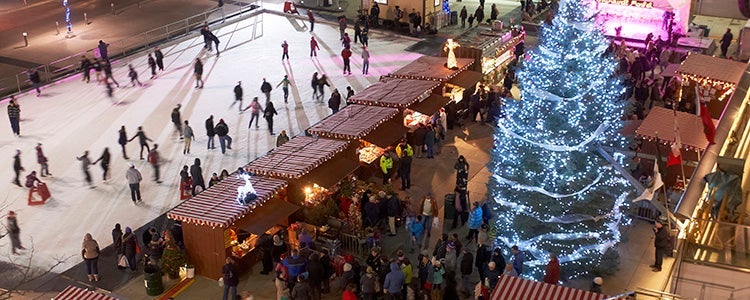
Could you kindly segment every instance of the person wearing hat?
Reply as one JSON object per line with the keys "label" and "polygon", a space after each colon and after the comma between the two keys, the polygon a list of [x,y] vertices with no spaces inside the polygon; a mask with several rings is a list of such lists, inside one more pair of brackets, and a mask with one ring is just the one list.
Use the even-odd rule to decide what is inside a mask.
{"label": "person wearing hat", "polygon": [[598,293],[602,293],[602,291],[601,287],[603,283],[603,279],[600,277],[595,277],[592,281],[591,287],[590,287],[589,291],[592,292]]}
{"label": "person wearing hat", "polygon": [[446,251],[445,255],[444,262],[445,267],[448,272],[454,272],[455,275],[457,260],[457,255],[455,245],[453,242],[448,242],[446,246]]}
{"label": "person wearing hat", "polygon": [[19,181],[20,172],[25,170],[22,166],[20,156],[22,151],[17,149],[14,157],[13,168],[15,175],[15,177],[13,183],[20,187],[21,187],[20,180]]}
{"label": "person wearing hat", "polygon": [[15,249],[26,250],[21,244],[20,237],[20,228],[17,221],[15,211],[9,211],[7,218],[7,231],[9,235],[11,240],[12,252],[14,254],[19,254]]}
{"label": "person wearing hat", "polygon": [[332,114],[334,114],[338,112],[340,108],[341,104],[341,95],[338,90],[339,89],[334,89],[328,101],[328,105],[331,110],[332,110]]}
{"label": "person wearing hat", "polygon": [[654,244],[655,250],[655,263],[650,266],[654,272],[660,272],[662,267],[663,257],[666,253],[670,246],[670,238],[666,228],[665,229],[663,225],[667,223],[668,219],[664,216],[660,216],[653,229],[655,234]]}
{"label": "person wearing hat", "polygon": [[125,176],[128,182],[129,187],[131,192],[131,199],[135,205],[139,202],[142,202],[140,190],[140,183],[142,179],[141,173],[136,169],[133,163],[130,163],[130,167],[126,172]]}

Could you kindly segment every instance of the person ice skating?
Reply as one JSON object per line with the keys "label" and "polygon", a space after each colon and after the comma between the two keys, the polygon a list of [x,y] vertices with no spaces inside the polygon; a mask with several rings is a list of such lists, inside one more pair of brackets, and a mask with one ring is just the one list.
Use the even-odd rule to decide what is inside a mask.
{"label": "person ice skating", "polygon": [[353,97],[355,95],[355,91],[350,87],[352,86],[347,86],[346,88],[347,92],[346,97],[346,103],[349,104],[349,98]]}
{"label": "person ice skating", "polygon": [[474,15],[472,14],[470,14],[467,20],[468,20],[469,27],[470,29],[473,25],[474,19]]}
{"label": "person ice skating", "polygon": [[105,183],[108,179],[108,176],[110,163],[110,159],[111,157],[109,152],[108,147],[105,147],[100,157],[95,161],[91,164],[95,165],[99,162],[101,162],[100,167],[101,165],[102,171],[103,169],[102,179]]}
{"label": "person ice skating", "polygon": [[152,79],[156,77],[156,71],[157,65],[155,60],[149,52],[147,61],[151,71],[152,76],[149,78]]}
{"label": "person ice skating", "polygon": [[466,6],[463,6],[461,10],[459,15],[461,19],[461,28],[465,28],[465,26],[466,20],[468,16],[468,12],[467,11]]}
{"label": "person ice skating", "polygon": [[131,194],[131,199],[134,204],[137,204],[138,202],[142,202],[140,190],[140,183],[142,179],[142,175],[135,167],[133,163],[130,163],[130,167],[126,172],[125,176],[128,183]]}
{"label": "person ice skating", "polygon": [[104,79],[105,83],[109,83],[109,79],[110,80],[119,88],[120,87],[118,82],[117,82],[113,76],[111,64],[109,62],[105,62],[103,66],[103,69],[105,77]]}
{"label": "person ice skating", "polygon": [[207,142],[207,149],[215,149],[214,139],[215,135],[214,126],[213,115],[210,115],[208,119],[206,119],[205,123],[206,133],[208,137]]}
{"label": "person ice skating", "polygon": [[347,48],[343,48],[341,52],[341,58],[342,56],[344,66],[343,67],[343,74],[346,75],[348,71],[349,76],[350,74],[351,76],[350,58],[352,55],[351,49]]}
{"label": "person ice skating", "polygon": [[361,55],[363,66],[363,74],[366,75],[368,74],[369,70],[369,63],[370,53],[368,49],[367,50],[367,46],[363,45],[362,47],[362,51]]}
{"label": "person ice skating", "polygon": [[[147,137],[146,136],[142,128],[142,126],[139,126],[136,135],[129,139],[128,142],[132,141],[136,138],[138,138],[140,146],[140,160],[144,159],[143,155],[143,151],[144,147],[147,151],[147,155],[150,151],[150,146],[149,148],[148,142],[153,141]],[[124,130],[124,125],[123,127],[123,132]]]}
{"label": "person ice skating", "polygon": [[158,152],[158,144],[154,144],[152,149],[149,151],[148,156],[148,161],[152,166],[154,170],[154,181],[158,183],[163,183],[160,179],[160,174],[159,170],[160,162],[160,156]]}
{"label": "person ice skating", "polygon": [[318,72],[314,72],[311,81],[311,86],[313,90],[313,99],[316,101],[314,102],[318,102],[319,97],[318,96],[318,92],[317,85],[319,78],[318,76]]}
{"label": "person ice skating", "polygon": [[317,58],[317,50],[321,49],[320,48],[314,36],[312,36],[310,42],[310,57],[316,56]]}
{"label": "person ice skating", "polygon": [[348,49],[350,49],[351,45],[351,39],[348,34],[349,33],[344,33],[344,35],[342,39],[342,47]]}
{"label": "person ice skating", "polygon": [[137,82],[138,86],[143,86],[143,85],[138,79],[138,74],[137,72],[131,64],[128,65],[129,69],[129,73],[128,74],[131,81],[131,83],[135,88]]}
{"label": "person ice skating", "polygon": [[258,125],[260,113],[263,109],[259,102],[257,97],[254,97],[250,104],[245,108],[243,110],[251,109],[251,118],[247,128],[251,128],[254,120],[255,122],[255,128],[259,128],[259,123]]}
{"label": "person ice skating", "polygon": [[81,71],[83,75],[82,81],[86,81],[86,83],[90,83],[90,72],[92,68],[92,64],[90,60],[84,55],[82,55],[81,58],[80,65]]}
{"label": "person ice skating", "polygon": [[361,22],[360,20],[356,20],[354,26],[354,43],[357,44],[360,39],[361,32],[362,30],[361,26]]}
{"label": "person ice skating", "polygon": [[369,29],[370,28],[366,27],[364,28],[363,28],[359,36],[360,38],[360,43],[364,46],[368,46],[369,44],[369,39],[368,32],[369,34]]}
{"label": "person ice skating", "polygon": [[43,152],[42,145],[41,143],[37,143],[37,145],[35,148],[37,157],[37,161],[40,165],[40,176],[43,177],[50,176],[48,165],[48,159]]}
{"label": "person ice skating", "polygon": [[209,34],[210,31],[208,25],[203,25],[205,26],[201,27],[200,32],[203,38],[204,42],[204,50],[205,48],[208,52],[212,51],[212,40]]}
{"label": "person ice skating", "polygon": [[128,142],[126,130],[124,124],[118,132],[118,144],[122,146],[121,147],[124,159],[129,159],[126,153],[126,147],[125,147]]}
{"label": "person ice skating", "polygon": [[265,80],[267,79],[263,78],[263,82],[262,82],[260,90],[266,97],[266,102],[272,101],[270,99],[270,94],[272,90],[272,87],[270,83]]}
{"label": "person ice skating", "polygon": [[92,63],[92,68],[94,69],[96,77],[97,83],[98,84],[102,82],[102,76],[101,78],[103,67],[102,69],[102,64],[98,58],[94,58],[93,62]]}
{"label": "person ice skating", "polygon": [[188,120],[184,121],[183,131],[184,143],[183,154],[189,154],[190,152],[190,148],[192,140],[195,138],[194,133],[192,128],[189,124]]}
{"label": "person ice skating", "polygon": [[228,135],[229,131],[228,125],[224,121],[223,119],[220,119],[218,124],[215,126],[214,131],[218,136],[220,144],[222,154],[225,154],[227,148],[231,150],[232,137]]}
{"label": "person ice skating", "polygon": [[307,12],[308,19],[310,23],[310,32],[313,32],[314,28],[315,19],[313,13],[311,9],[310,8]]}
{"label": "person ice skating", "polygon": [[39,73],[36,69],[30,69],[28,70],[27,71],[27,76],[32,85],[32,87],[36,90],[37,96],[37,97],[41,95],[40,87],[41,79]]}
{"label": "person ice skating", "polygon": [[36,175],[36,171],[32,171],[29,175],[26,176],[25,187],[29,188],[33,188],[37,187],[37,183],[43,183],[38,178]]}
{"label": "person ice skating", "polygon": [[729,46],[730,46],[733,39],[733,35],[730,28],[727,28],[726,32],[725,33],[720,41],[721,55],[721,57],[726,58]]}
{"label": "person ice skating", "polygon": [[113,96],[114,88],[113,88],[111,83],[109,82],[104,83],[106,84],[105,89],[106,87],[106,93],[109,99],[110,97],[110,100]]}
{"label": "person ice skating", "polygon": [[342,40],[344,39],[345,31],[347,27],[347,21],[345,16],[340,16],[338,19],[340,35],[340,40]]}
{"label": "person ice skating", "polygon": [[667,230],[664,226],[669,220],[664,216],[660,216],[658,221],[655,222],[653,230],[655,235],[654,241],[655,253],[655,263],[650,266],[654,272],[660,272],[662,268],[663,256],[666,255],[671,243],[669,234]]}
{"label": "person ice skating", "polygon": [[239,104],[238,108],[241,113],[242,111],[243,93],[243,89],[241,85],[241,81],[238,81],[237,85],[235,86],[233,90],[235,98],[235,99],[232,103],[229,108],[230,108],[235,105],[235,103],[239,102]]}
{"label": "person ice skating", "polygon": [[201,192],[206,190],[204,178],[202,174],[201,162],[199,158],[195,158],[194,163],[190,168],[190,175],[192,178],[192,195],[195,196],[196,194],[196,187],[201,187]]}
{"label": "person ice skating", "polygon": [[331,86],[329,82],[326,74],[322,74],[318,80],[317,79],[317,84],[318,92],[319,102],[322,102],[325,97],[325,86]]}
{"label": "person ice skating", "polygon": [[339,111],[339,110],[341,103],[341,96],[337,89],[334,89],[328,101],[328,107],[332,110],[332,114],[334,114]]}
{"label": "person ice skating", "polygon": [[18,224],[17,217],[15,212],[11,210],[8,212],[7,219],[7,229],[6,229],[11,240],[12,254],[18,255],[17,249],[20,250],[27,250],[22,245],[20,239],[20,228]]}
{"label": "person ice skating", "polygon": [[196,58],[194,65],[194,73],[196,80],[196,84],[195,88],[203,88],[203,84],[204,84],[202,79],[203,69],[203,64],[200,59],[201,58]]}
{"label": "person ice skating", "polygon": [[100,40],[97,47],[99,51],[100,57],[101,57],[103,61],[107,62],[109,61],[108,52],[108,48],[109,44],[106,43],[101,40]]}
{"label": "person ice skating", "polygon": [[177,133],[180,139],[183,139],[182,126],[181,114],[180,112],[181,104],[177,104],[175,108],[174,107],[171,113],[171,120],[174,125],[176,133]]}
{"label": "person ice skating", "polygon": [[478,25],[481,24],[484,18],[484,16],[483,5],[482,7],[481,5],[477,7],[474,14],[475,20],[476,20]]}
{"label": "person ice skating", "polygon": [[100,277],[98,273],[98,260],[100,253],[100,249],[98,244],[96,240],[95,241],[90,233],[86,233],[83,240],[82,245],[82,256],[85,262],[89,282],[95,281],[99,281]]}
{"label": "person ice skating", "polygon": [[285,59],[289,60],[288,48],[289,46],[286,40],[285,39],[281,45],[283,53],[282,54],[282,61]]}
{"label": "person ice skating", "polygon": [[274,107],[273,103],[272,102],[268,102],[264,110],[264,118],[265,118],[267,122],[270,135],[275,135],[273,131],[273,117],[278,114]]}
{"label": "person ice skating", "polygon": [[289,90],[290,80],[288,79],[288,75],[284,75],[284,78],[278,83],[276,87],[278,88],[280,85],[282,88],[283,94],[285,103],[288,103]]}
{"label": "person ice skating", "polygon": [[289,136],[287,135],[285,130],[282,130],[278,137],[277,136],[276,147],[279,147],[289,141]]}
{"label": "person ice skating", "polygon": [[217,52],[217,56],[221,55],[220,54],[220,50],[219,45],[220,41],[218,37],[210,31],[208,31],[208,36],[211,43],[212,41],[215,45],[216,50]]}
{"label": "person ice skating", "polygon": [[89,171],[89,168],[92,163],[88,156],[89,153],[88,150],[85,150],[82,156],[75,158],[79,161],[81,161],[81,167],[84,174],[85,180],[90,187],[90,188],[94,188],[93,181]]}
{"label": "person ice skating", "polygon": [[155,56],[156,63],[160,71],[162,71],[164,70],[164,66],[163,61],[164,56],[162,52],[159,48],[160,47],[155,47],[154,54],[154,58]]}

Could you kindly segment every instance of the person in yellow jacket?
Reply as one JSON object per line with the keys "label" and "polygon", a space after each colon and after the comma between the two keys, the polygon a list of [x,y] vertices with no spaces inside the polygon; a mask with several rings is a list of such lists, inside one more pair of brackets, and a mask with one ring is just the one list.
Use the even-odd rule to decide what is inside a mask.
{"label": "person in yellow jacket", "polygon": [[400,144],[396,147],[396,153],[398,157],[402,157],[409,156],[410,157],[414,155],[414,152],[412,146],[407,143],[406,140],[402,140]]}
{"label": "person in yellow jacket", "polygon": [[381,156],[380,161],[380,166],[383,173],[383,185],[388,184],[390,179],[393,166],[393,161],[391,157],[389,152],[386,152]]}

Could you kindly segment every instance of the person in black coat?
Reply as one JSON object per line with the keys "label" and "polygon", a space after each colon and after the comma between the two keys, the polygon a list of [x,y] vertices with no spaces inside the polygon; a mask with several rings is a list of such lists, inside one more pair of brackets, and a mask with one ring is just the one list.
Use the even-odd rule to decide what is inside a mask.
{"label": "person in black coat", "polygon": [[190,168],[190,175],[192,178],[192,193],[194,197],[196,194],[196,187],[200,186],[202,188],[201,192],[205,190],[205,182],[202,173],[201,162],[199,158],[195,158],[194,163]]}
{"label": "person in black coat", "polygon": [[396,218],[400,216],[401,210],[400,201],[395,194],[391,193],[386,201],[388,222],[390,232],[389,236],[395,236],[397,232],[396,231]]}
{"label": "person in black coat", "polygon": [[143,151],[144,147],[147,151],[147,154],[151,152],[151,150],[148,144],[149,141],[153,141],[146,137],[146,136],[142,128],[142,126],[139,126],[136,135],[134,136],[130,139],[127,141],[129,142],[137,138],[139,139],[140,149],[140,160],[143,160]]}
{"label": "person in black coat", "polygon": [[325,276],[325,270],[322,264],[321,264],[319,255],[316,253],[314,253],[309,256],[309,261],[307,264],[306,269],[308,273],[308,282],[311,288],[313,296],[313,299],[320,299],[322,283],[323,279]]}
{"label": "person in black coat", "polygon": [[196,58],[194,65],[194,73],[196,81],[196,85],[195,88],[203,88],[204,83],[203,82],[202,78],[203,70],[203,64],[200,58]]}
{"label": "person in black coat", "polygon": [[459,269],[461,274],[461,289],[464,294],[470,295],[472,287],[470,281],[470,277],[473,271],[473,266],[474,258],[472,253],[464,246],[463,250],[463,256],[461,257]]}
{"label": "person in black coat", "polygon": [[125,232],[122,238],[122,253],[126,258],[131,271],[136,271],[136,250],[138,246],[137,243],[137,239],[130,227],[126,227]]}
{"label": "person in black coat", "polygon": [[123,234],[120,223],[115,223],[115,227],[112,231],[113,244],[113,248],[115,249],[116,254],[122,254],[123,248],[122,250],[123,242]]}
{"label": "person in black coat", "polygon": [[665,219],[660,217],[660,220],[656,222],[653,229],[655,234],[654,244],[655,250],[655,263],[650,266],[654,272],[660,272],[662,267],[663,257],[667,252],[671,245],[671,240],[666,228],[662,225],[668,221]]}
{"label": "person in black coat", "polygon": [[479,244],[477,248],[477,252],[475,260],[475,265],[479,273],[481,282],[484,282],[485,276],[485,271],[487,264],[491,258],[491,254],[489,250],[487,245]]}
{"label": "person in black coat", "polygon": [[14,181],[13,182],[20,187],[21,187],[20,180],[19,181],[20,172],[25,170],[22,166],[20,158],[21,152],[20,150],[16,150],[16,154],[14,157],[13,167],[15,175]]}
{"label": "person in black coat", "polygon": [[276,135],[273,131],[273,116],[278,114],[274,107],[273,103],[270,101],[268,101],[264,110],[264,115],[263,115],[267,122],[270,135]]}
{"label": "person in black coat", "polygon": [[228,126],[221,118],[215,127],[214,126],[214,131],[219,139],[222,154],[226,153],[226,149],[231,150],[232,138],[228,135],[229,131]]}
{"label": "person in black coat", "polygon": [[164,70],[164,66],[163,61],[164,55],[160,49],[158,48],[160,47],[155,47],[154,53],[155,61],[156,59],[156,64],[158,67],[160,71],[163,71]]}
{"label": "person in black coat", "polygon": [[271,235],[265,233],[260,236],[257,242],[258,247],[261,252],[261,259],[263,270],[259,273],[265,275],[270,273],[273,269],[273,256],[272,258],[273,241]]}
{"label": "person in black coat", "polygon": [[105,147],[103,152],[99,158],[91,164],[95,165],[95,164],[99,162],[101,162],[101,167],[103,171],[103,181],[107,181],[111,157],[109,152],[108,147]]}
{"label": "person in black coat", "polygon": [[498,270],[500,270],[504,265],[505,267],[506,263],[504,256],[503,256],[501,248],[497,247],[499,248],[495,248],[493,252],[491,257],[491,261],[495,262],[495,265],[498,266]]}
{"label": "person in black coat", "polygon": [[215,149],[214,138],[215,134],[214,127],[213,115],[210,115],[208,119],[206,119],[205,124],[206,131],[208,136],[207,149]]}
{"label": "person in black coat", "polygon": [[274,263],[277,263],[281,261],[281,255],[286,253],[290,250],[289,249],[288,245],[283,241],[279,235],[274,235],[272,239],[273,239],[273,243],[271,251],[272,258]]}
{"label": "person in black coat", "polygon": [[339,111],[339,109],[341,105],[342,100],[341,95],[337,89],[334,89],[329,99],[328,104],[329,108],[332,110],[332,114],[334,114]]}
{"label": "person in black coat", "polygon": [[237,286],[239,282],[239,275],[233,263],[233,259],[227,256],[226,260],[226,264],[222,268],[222,275],[224,286],[223,299],[237,299]]}

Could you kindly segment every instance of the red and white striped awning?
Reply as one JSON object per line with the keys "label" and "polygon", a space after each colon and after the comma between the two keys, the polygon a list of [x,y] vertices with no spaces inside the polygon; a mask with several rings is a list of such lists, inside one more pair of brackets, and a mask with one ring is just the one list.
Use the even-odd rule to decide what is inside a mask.
{"label": "red and white striped awning", "polygon": [[117,298],[98,293],[81,288],[73,286],[69,286],[66,288],[56,296],[51,299],[53,300],[117,300]]}
{"label": "red and white striped awning", "polygon": [[567,300],[601,300],[605,299],[605,295],[577,289],[530,280],[512,276],[501,275],[498,283],[491,295],[491,300],[533,300],[544,299]]}

